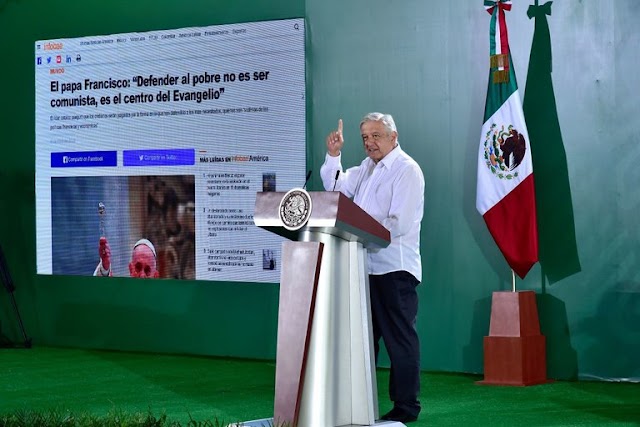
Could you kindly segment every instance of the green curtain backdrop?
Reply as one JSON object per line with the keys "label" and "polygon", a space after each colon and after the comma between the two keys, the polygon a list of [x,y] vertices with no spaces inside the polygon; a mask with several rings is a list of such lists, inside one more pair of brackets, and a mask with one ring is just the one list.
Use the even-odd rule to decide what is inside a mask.
{"label": "green curtain backdrop", "polygon": [[[307,19],[308,167],[316,172],[307,187],[316,191],[322,187],[317,173],[324,157],[324,138],[341,117],[345,124],[344,165],[354,165],[363,158],[357,123],[367,111],[382,111],[395,115],[401,145],[421,164],[426,179],[425,212],[422,235],[423,279],[418,323],[424,370],[480,373],[483,369],[482,337],[488,334],[491,292],[511,289],[511,274],[475,208],[476,165],[489,62],[489,18],[481,1],[453,2],[425,2],[420,0],[230,1],[102,1],[0,0],[0,38],[3,42],[0,130],[0,238],[17,288],[14,294],[33,344],[200,354],[272,359],[275,355],[278,285],[164,281],[152,284],[124,279],[96,280],[91,278],[35,276],[34,112],[33,41],[40,39],[296,17]],[[515,2],[507,16],[510,43],[522,98],[534,82],[547,89],[546,107],[534,100],[526,105],[531,135],[543,135],[534,143],[537,192],[556,189],[552,196],[539,194],[545,211],[543,266],[536,265],[517,289],[537,291],[542,332],[547,338],[548,373],[551,378],[640,379],[640,325],[640,230],[638,226],[640,161],[640,103],[640,57],[634,54],[640,41],[637,25],[640,15],[635,1],[587,2],[575,0],[553,3],[552,14],[530,19],[526,12],[533,1]],[[0,289],[0,331],[19,343],[20,334],[7,293]],[[541,18],[547,21],[553,69],[545,71],[544,52],[539,44]],[[539,115],[538,108],[555,108],[555,119]],[[553,218],[555,202],[563,217]],[[549,129],[556,139],[547,141]]]}

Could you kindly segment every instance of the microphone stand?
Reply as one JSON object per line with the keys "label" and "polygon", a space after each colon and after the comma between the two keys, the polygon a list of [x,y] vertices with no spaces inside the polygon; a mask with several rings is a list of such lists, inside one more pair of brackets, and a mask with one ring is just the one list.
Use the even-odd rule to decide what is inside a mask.
{"label": "microphone stand", "polygon": [[304,184],[302,188],[303,190],[306,189],[306,186],[311,176],[312,172],[312,170],[309,170],[307,173]]}
{"label": "microphone stand", "polygon": [[334,185],[332,191],[335,191],[335,186],[336,188],[338,178],[341,172],[340,170],[337,170],[336,173],[334,180]]}

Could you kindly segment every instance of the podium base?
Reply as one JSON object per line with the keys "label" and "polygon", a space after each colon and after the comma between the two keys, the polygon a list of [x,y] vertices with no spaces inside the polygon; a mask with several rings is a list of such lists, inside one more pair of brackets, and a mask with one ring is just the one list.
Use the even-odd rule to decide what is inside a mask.
{"label": "podium base", "polygon": [[[228,427],[279,427],[273,424],[273,418],[266,418],[257,420],[241,422],[236,424],[229,424]],[[385,421],[379,420],[370,426],[377,427],[377,426],[384,427],[406,427],[406,425],[400,422],[394,421]],[[337,426],[333,427],[362,427],[362,425],[348,424],[350,425]],[[297,427],[303,427],[302,425]]]}

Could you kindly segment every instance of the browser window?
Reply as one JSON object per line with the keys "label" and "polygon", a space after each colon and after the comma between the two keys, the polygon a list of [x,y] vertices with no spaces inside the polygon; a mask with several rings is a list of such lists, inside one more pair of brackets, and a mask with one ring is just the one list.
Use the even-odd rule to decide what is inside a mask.
{"label": "browser window", "polygon": [[[305,48],[303,19],[284,20],[39,41],[35,42],[36,106],[36,216],[37,274],[130,276],[134,245],[143,238],[152,246],[160,278],[232,281],[279,282],[280,238],[253,225],[254,200],[258,191],[285,191],[305,181]],[[108,269],[100,269],[107,242],[109,251]]]}

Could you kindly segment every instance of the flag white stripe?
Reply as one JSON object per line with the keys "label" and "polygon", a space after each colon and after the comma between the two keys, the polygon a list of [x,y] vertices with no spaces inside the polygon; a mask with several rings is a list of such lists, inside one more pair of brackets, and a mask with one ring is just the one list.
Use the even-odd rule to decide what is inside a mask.
{"label": "flag white stripe", "polygon": [[[533,172],[529,139],[519,94],[517,89],[488,121],[483,124],[478,154],[478,186],[476,206],[482,216],[521,183],[527,177]],[[521,163],[513,172],[517,172],[518,176],[510,180],[498,178],[487,166],[484,157],[486,135],[493,123],[500,124],[511,124],[518,132],[524,136],[526,147],[525,155]]]}

